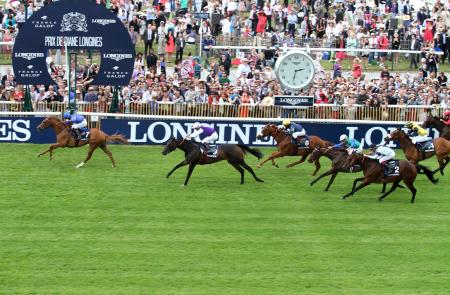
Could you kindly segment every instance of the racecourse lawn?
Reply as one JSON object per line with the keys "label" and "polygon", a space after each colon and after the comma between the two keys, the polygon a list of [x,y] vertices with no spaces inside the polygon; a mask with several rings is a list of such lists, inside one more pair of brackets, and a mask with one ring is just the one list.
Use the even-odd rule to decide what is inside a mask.
{"label": "racecourse lawn", "polygon": [[[56,150],[54,161],[34,156],[47,145],[0,144],[0,294],[313,294],[448,294],[450,287],[449,273],[450,269],[450,168],[437,186],[433,185],[421,174],[416,181],[418,192],[415,204],[410,204],[410,192],[406,189],[399,189],[380,203],[377,199],[381,187],[375,184],[343,202],[339,197],[349,190],[356,175],[339,175],[329,192],[323,192],[327,179],[310,188],[312,165],[307,163],[288,170],[283,166],[295,158],[281,159],[282,169],[267,165],[256,171],[266,183],[257,183],[246,173],[246,184],[240,186],[238,173],[225,162],[196,168],[187,188],[181,186],[188,169],[182,168],[167,180],[164,175],[182,158],[182,153],[177,151],[165,157],[161,156],[161,147],[111,146],[118,165],[114,170],[105,155],[99,150],[83,169],[74,168],[85,155],[87,148]],[[254,168],[258,160],[248,155],[248,161]],[[323,159],[322,173],[329,165],[329,160]],[[434,168],[438,164],[433,160],[424,163]],[[264,149],[265,155],[274,149]]]}

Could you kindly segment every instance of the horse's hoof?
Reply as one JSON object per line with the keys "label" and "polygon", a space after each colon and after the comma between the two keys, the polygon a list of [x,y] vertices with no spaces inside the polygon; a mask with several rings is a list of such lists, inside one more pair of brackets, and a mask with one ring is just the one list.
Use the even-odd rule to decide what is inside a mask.
{"label": "horse's hoof", "polygon": [[380,202],[384,199],[380,197],[378,199]]}
{"label": "horse's hoof", "polygon": [[265,182],[261,179],[256,179],[257,182]]}
{"label": "horse's hoof", "polygon": [[310,186],[313,186],[314,184],[314,182],[310,182]]}
{"label": "horse's hoof", "polygon": [[277,168],[279,168],[279,165],[277,164],[274,166]]}
{"label": "horse's hoof", "polygon": [[258,165],[255,167],[260,168],[261,168],[261,165]]}
{"label": "horse's hoof", "polygon": [[346,196],[344,196],[343,195],[342,200],[345,200],[346,198]]}

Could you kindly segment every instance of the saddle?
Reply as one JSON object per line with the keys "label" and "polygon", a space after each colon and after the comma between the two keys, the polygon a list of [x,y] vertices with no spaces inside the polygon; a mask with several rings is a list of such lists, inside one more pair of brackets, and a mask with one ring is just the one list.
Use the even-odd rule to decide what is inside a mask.
{"label": "saddle", "polygon": [[209,158],[216,158],[218,155],[218,146],[216,145],[209,145],[207,150],[205,152],[205,148],[202,144],[200,147],[202,154]]}
{"label": "saddle", "polygon": [[306,149],[309,148],[310,144],[310,141],[308,136],[301,136],[303,137],[296,138],[292,137],[291,143],[297,147],[298,148],[302,148]]}
{"label": "saddle", "polygon": [[424,152],[422,153],[429,152],[434,152],[435,149],[434,148],[433,140],[427,140],[429,141],[418,143],[416,143],[416,146],[419,152]]}
{"label": "saddle", "polygon": [[400,172],[399,160],[389,160],[385,167],[384,168],[384,174],[386,177],[389,176],[397,176],[401,173]]}
{"label": "saddle", "polygon": [[71,132],[70,132],[73,137],[77,142],[81,140],[87,140],[89,139],[89,135],[90,133],[88,128],[83,128],[79,129],[70,129]]}

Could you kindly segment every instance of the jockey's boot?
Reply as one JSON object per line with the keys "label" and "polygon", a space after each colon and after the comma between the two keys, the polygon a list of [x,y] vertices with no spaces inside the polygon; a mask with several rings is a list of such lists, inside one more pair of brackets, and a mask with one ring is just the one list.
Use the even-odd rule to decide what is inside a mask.
{"label": "jockey's boot", "polygon": [[384,161],[380,162],[380,163],[384,171],[384,177],[385,179],[388,174],[388,166],[387,161]]}
{"label": "jockey's boot", "polygon": [[80,140],[81,140],[81,130],[79,129],[72,129],[74,130],[75,138],[77,141]]}
{"label": "jockey's boot", "polygon": [[423,147],[422,143],[417,143],[415,144],[417,149],[418,149],[419,152],[422,152],[423,151]]}
{"label": "jockey's boot", "polygon": [[206,155],[207,154],[209,149],[209,145],[206,143],[202,143],[202,146],[204,150],[204,154]]}

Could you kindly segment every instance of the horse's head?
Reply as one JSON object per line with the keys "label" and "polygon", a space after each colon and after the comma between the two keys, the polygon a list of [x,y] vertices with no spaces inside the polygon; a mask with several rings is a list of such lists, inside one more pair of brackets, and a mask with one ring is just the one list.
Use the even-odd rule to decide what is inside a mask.
{"label": "horse's head", "polygon": [[172,136],[168,141],[164,147],[163,151],[162,152],[163,155],[166,155],[170,153],[176,149],[179,146],[180,142],[180,141],[176,139],[176,138]]}
{"label": "horse's head", "polygon": [[265,125],[259,134],[257,135],[257,139],[260,140],[272,135],[277,132],[278,129],[276,125],[272,124],[268,123],[270,124]]}
{"label": "horse's head", "polygon": [[442,125],[442,123],[438,117],[428,116],[427,117],[423,123],[422,122],[422,127],[426,129],[426,128],[430,128],[439,126],[441,122]]}
{"label": "horse's head", "polygon": [[325,153],[321,151],[320,145],[317,145],[312,152],[308,160],[308,162],[312,163],[318,160],[318,159]]}
{"label": "horse's head", "polygon": [[48,117],[44,119],[37,127],[38,130],[41,131],[50,127],[52,127],[58,122],[60,122],[60,120],[54,117]]}
{"label": "horse's head", "polygon": [[396,130],[392,131],[389,135],[384,138],[384,141],[387,142],[395,140],[399,140],[405,133],[404,132],[401,128],[397,128]]}

